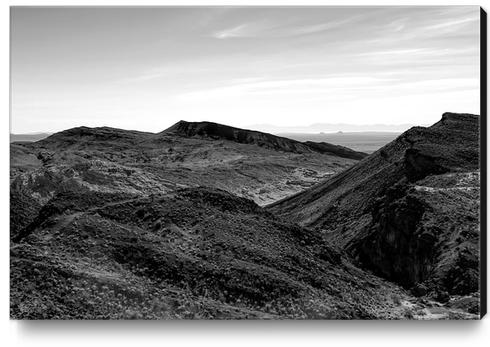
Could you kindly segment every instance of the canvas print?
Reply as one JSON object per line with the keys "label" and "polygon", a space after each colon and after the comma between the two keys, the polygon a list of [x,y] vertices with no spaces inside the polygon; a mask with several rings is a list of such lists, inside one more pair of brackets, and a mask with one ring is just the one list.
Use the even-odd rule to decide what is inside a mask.
{"label": "canvas print", "polygon": [[483,99],[482,54],[486,46],[481,34],[486,14],[477,6],[416,7],[11,7],[10,249],[10,318],[17,320],[60,319],[125,319],[170,320],[198,319],[455,320],[478,319],[485,313],[484,282],[481,273],[485,229],[480,210],[487,201],[481,189],[486,171],[481,142],[486,139]]}

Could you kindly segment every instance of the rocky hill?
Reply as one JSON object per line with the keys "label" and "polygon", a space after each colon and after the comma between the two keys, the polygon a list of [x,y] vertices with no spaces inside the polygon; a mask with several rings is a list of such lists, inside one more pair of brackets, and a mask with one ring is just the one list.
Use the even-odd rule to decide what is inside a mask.
{"label": "rocky hill", "polygon": [[[322,242],[319,235],[277,220],[250,201],[221,191],[204,188],[182,189],[174,194],[146,197],[99,193],[80,194],[68,192],[58,195],[45,205],[32,226],[16,240],[11,252],[12,317],[37,319],[48,318],[106,319],[133,318],[368,318],[403,315],[403,309],[393,310],[397,306],[390,295],[383,303],[374,302],[373,295],[381,295],[380,287],[394,295],[391,286],[354,268],[342,256]],[[395,288],[395,293],[403,298],[406,294]]]}
{"label": "rocky hill", "polygon": [[[11,145],[11,226],[10,271],[11,317],[15,319],[247,319],[477,319],[479,310],[477,274],[479,233],[477,204],[479,196],[477,142],[478,116],[449,114],[431,128],[414,128],[380,151],[354,165],[358,161],[310,149],[300,153],[253,142],[249,143],[202,133],[193,135],[170,131],[154,134],[108,128],[77,128],[58,133],[36,143],[15,143]],[[259,205],[305,189],[306,191],[264,209]],[[278,146],[289,146],[277,139]],[[314,184],[330,177],[326,183]]]}
{"label": "rocky hill", "polygon": [[479,172],[479,117],[475,115],[446,113],[439,122],[428,128],[416,127],[409,130],[390,143],[349,169],[308,190],[273,204],[269,207],[269,211],[305,226],[318,230],[325,234],[332,243],[347,251],[362,266],[421,295],[431,295],[447,301],[450,294],[476,296],[479,288],[479,207],[480,195]]}
{"label": "rocky hill", "polygon": [[460,308],[439,307],[436,303],[418,300],[404,290],[352,265],[348,258],[329,244],[319,232],[283,222],[250,201],[219,190],[207,188],[184,188],[173,193],[147,196],[94,192],[83,193],[66,191],[58,194],[41,209],[36,219],[15,238],[11,250],[11,317],[15,319],[226,319],[391,319],[448,317],[455,318],[475,318]]}
{"label": "rocky hill", "polygon": [[[45,203],[58,191],[74,186],[81,190],[147,194],[167,191],[182,187],[209,186],[229,191],[237,195],[249,198],[263,205],[300,191],[354,164],[356,160],[337,155],[334,151],[317,152],[300,143],[268,134],[261,134],[274,146],[256,142],[245,143],[241,135],[236,138],[231,136],[189,136],[181,130],[183,122],[179,122],[169,130],[156,134],[103,127],[99,128],[79,127],[60,132],[34,143],[11,143],[11,176],[13,187],[30,192],[41,203]],[[249,131],[237,129],[240,134],[248,134]],[[222,125],[216,125],[218,129],[229,129]],[[211,134],[209,128],[206,133]]]}
{"label": "rocky hill", "polygon": [[261,132],[236,128],[220,124],[209,122],[192,122],[180,121],[163,132],[167,134],[175,134],[188,137],[199,136],[215,139],[223,139],[246,144],[253,144],[258,146],[287,152],[300,153],[306,153],[317,152],[352,159],[361,159],[367,156],[367,153],[357,152],[345,147],[324,143],[317,143],[309,141],[305,142],[300,142],[287,138]]}

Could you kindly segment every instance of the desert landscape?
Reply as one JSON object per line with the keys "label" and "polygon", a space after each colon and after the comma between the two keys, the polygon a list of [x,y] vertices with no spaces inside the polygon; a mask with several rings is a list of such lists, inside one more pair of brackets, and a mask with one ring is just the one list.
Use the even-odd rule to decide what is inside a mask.
{"label": "desert landscape", "polygon": [[[486,15],[478,6],[14,6],[10,8],[9,238],[10,320],[480,320],[486,313],[486,218],[482,212],[486,207],[486,78]],[[440,335],[466,337],[471,330],[441,329],[424,325],[415,335],[429,344],[440,344]],[[329,341],[332,333],[360,337],[376,333],[364,324],[356,327],[315,325]],[[374,345],[378,346],[390,331],[399,345],[401,330],[381,326]],[[180,340],[187,331],[145,323],[142,332],[175,330]],[[23,326],[20,336],[45,329],[16,321]],[[314,335],[315,324],[310,321],[303,333]],[[232,344],[253,345],[233,336]],[[435,333],[435,340],[426,339],[428,329]],[[72,330],[62,330],[71,341]]]}
{"label": "desert landscape", "polygon": [[480,202],[479,115],[446,113],[431,127],[413,127],[371,154],[324,142],[301,141],[209,122],[179,122],[159,134],[110,128],[78,127],[59,132],[36,142],[12,142],[10,148],[11,319],[478,319],[480,312],[479,278]]}

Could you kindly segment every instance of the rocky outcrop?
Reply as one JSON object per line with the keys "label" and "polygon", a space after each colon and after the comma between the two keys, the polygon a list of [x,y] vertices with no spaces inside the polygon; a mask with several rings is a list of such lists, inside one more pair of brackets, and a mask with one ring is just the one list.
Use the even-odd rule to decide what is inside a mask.
{"label": "rocky outcrop", "polygon": [[416,127],[409,130],[392,142],[351,168],[319,185],[269,206],[271,212],[325,232],[331,242],[346,250],[363,266],[392,281],[442,300],[449,294],[468,295],[478,290],[479,204],[480,197],[479,166],[479,117],[475,115],[446,113],[439,122],[428,128]]}
{"label": "rocky outcrop", "polygon": [[[479,236],[478,215],[479,211],[479,182],[475,181],[461,185],[450,185],[436,186],[435,181],[440,183],[454,176],[438,175],[430,177],[430,181],[423,186],[406,183],[393,186],[377,203],[372,212],[372,221],[366,228],[364,235],[349,245],[349,252],[365,266],[380,275],[413,290],[421,295],[430,294],[438,298],[443,293],[462,295],[468,295],[478,291],[479,252],[478,248]],[[460,179],[466,174],[455,174]]]}
{"label": "rocky outcrop", "polygon": [[209,122],[192,122],[180,121],[163,132],[167,134],[174,134],[188,137],[199,136],[214,139],[219,139],[232,141],[245,144],[253,144],[259,146],[288,152],[301,153],[306,153],[314,151],[300,142],[277,136],[270,134],[255,131],[236,128],[220,124]]}
{"label": "rocky outcrop", "polygon": [[414,182],[418,180],[422,179],[428,176],[428,175],[441,174],[449,171],[451,169],[439,164],[438,161],[439,157],[428,154],[418,149],[410,148],[405,151],[404,160],[404,171],[406,177],[410,182]]}
{"label": "rocky outcrop", "polygon": [[359,241],[350,245],[349,249],[359,260],[364,266],[369,268],[386,278],[406,286],[410,286],[426,277],[429,271],[429,265],[434,255],[431,250],[437,239],[433,233],[422,228],[420,223],[426,207],[423,202],[406,192],[407,187],[403,185],[397,185],[387,191],[385,197],[378,201],[372,212],[372,222],[367,228],[367,235]]}
{"label": "rocky outcrop", "polygon": [[367,156],[367,153],[357,152],[345,147],[333,145],[328,143],[302,142],[262,132],[237,128],[225,125],[209,122],[192,122],[180,121],[164,131],[163,134],[174,134],[189,137],[198,136],[213,139],[218,139],[232,141],[244,144],[250,144],[281,151],[297,153],[307,153],[316,152],[346,158],[359,160]]}

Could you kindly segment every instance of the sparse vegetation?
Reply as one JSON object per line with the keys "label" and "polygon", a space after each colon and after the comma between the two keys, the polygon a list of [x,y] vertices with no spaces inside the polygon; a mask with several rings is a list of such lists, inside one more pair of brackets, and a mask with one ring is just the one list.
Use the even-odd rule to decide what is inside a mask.
{"label": "sparse vegetation", "polygon": [[[218,137],[220,126],[209,133],[176,134],[172,132],[152,134],[105,128],[78,128],[59,133],[37,143],[12,145],[11,190],[11,317],[15,319],[476,319],[479,311],[478,278],[478,223],[479,177],[475,155],[474,116],[462,115],[463,125],[459,124],[456,116],[450,115],[429,129],[415,128],[349,170],[354,160],[318,152],[280,138],[231,132]],[[323,183],[267,208],[259,205],[303,190],[325,179]],[[449,142],[453,145],[450,150],[440,151]]]}

